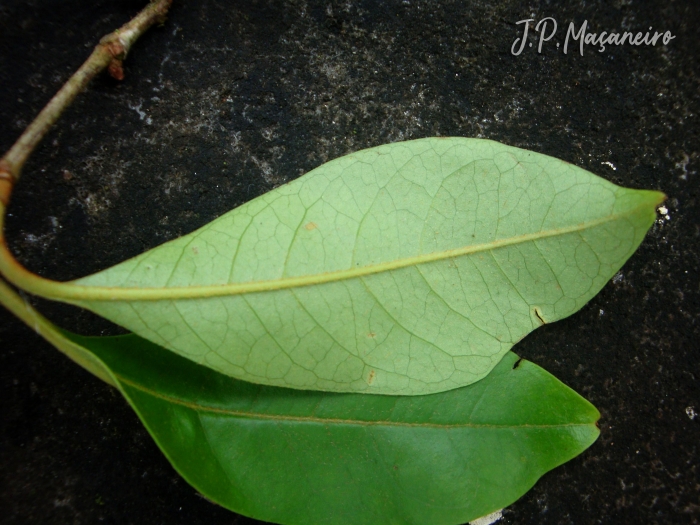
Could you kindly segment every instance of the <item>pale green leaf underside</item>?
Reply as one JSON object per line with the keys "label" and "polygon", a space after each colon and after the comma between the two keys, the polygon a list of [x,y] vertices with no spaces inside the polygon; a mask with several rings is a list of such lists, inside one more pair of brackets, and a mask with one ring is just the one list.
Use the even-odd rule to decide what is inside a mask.
{"label": "pale green leaf underside", "polygon": [[195,362],[242,380],[295,388],[392,394],[423,394],[456,388],[483,378],[512,346],[540,324],[569,316],[594,296],[632,254],[655,219],[655,207],[664,197],[658,192],[624,189],[558,159],[485,140],[458,138],[431,138],[371,148],[337,159],[230,212],[202,228],[113,267],[74,282],[86,286],[180,289],[203,286],[202,297],[152,300],[75,302]]}

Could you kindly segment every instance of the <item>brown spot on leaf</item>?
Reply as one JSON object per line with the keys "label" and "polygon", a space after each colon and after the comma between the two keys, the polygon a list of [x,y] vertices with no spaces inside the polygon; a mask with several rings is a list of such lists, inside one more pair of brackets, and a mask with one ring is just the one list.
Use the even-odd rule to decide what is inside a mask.
{"label": "brown spot on leaf", "polygon": [[197,246],[193,246],[192,248],[192,252],[196,255],[200,254],[199,253],[198,247]]}
{"label": "brown spot on leaf", "polygon": [[304,227],[306,230],[311,231],[315,230],[318,227],[316,223],[312,222],[308,222]]}
{"label": "brown spot on leaf", "polygon": [[367,337],[372,338],[372,339],[376,338],[376,333],[372,332],[369,332],[367,335]]}
{"label": "brown spot on leaf", "polygon": [[367,381],[368,385],[371,385],[373,382],[376,376],[376,374],[375,370],[370,370],[370,372]]}

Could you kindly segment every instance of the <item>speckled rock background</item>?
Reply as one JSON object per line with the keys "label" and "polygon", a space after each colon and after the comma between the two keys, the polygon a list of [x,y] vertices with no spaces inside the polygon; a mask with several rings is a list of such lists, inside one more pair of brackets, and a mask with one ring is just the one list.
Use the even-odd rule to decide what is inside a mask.
{"label": "speckled rock background", "polygon": [[[561,158],[624,186],[664,190],[669,218],[662,217],[621,273],[577,315],[533,332],[514,350],[545,368],[593,402],[602,412],[600,439],[580,457],[546,475],[525,497],[504,511],[503,524],[680,524],[700,522],[700,376],[700,211],[699,207],[700,7],[696,0],[570,0],[558,2],[405,0],[388,2],[176,0],[169,19],[138,42],[127,61],[122,83],[101,76],[65,115],[27,165],[12,201],[7,233],[16,256],[34,272],[60,280],[76,278],[111,265],[203,225],[228,210],[337,156],[388,142],[438,135],[488,138]],[[119,394],[68,361],[4,310],[0,315],[0,518],[2,524],[210,524],[257,523],[210,504],[178,477]],[[125,22],[144,5],[144,1],[5,0],[0,7],[0,148],[7,149],[26,125],[85,58],[99,38]],[[666,46],[585,47],[584,56],[556,48],[571,20],[578,27],[585,19],[593,32],[669,30],[677,37]],[[536,45],[513,57],[510,46],[521,31],[517,20],[553,16],[559,23],[558,35],[538,55]],[[88,314],[39,300],[37,306],[60,325],[84,333],[113,333],[118,329]]]}

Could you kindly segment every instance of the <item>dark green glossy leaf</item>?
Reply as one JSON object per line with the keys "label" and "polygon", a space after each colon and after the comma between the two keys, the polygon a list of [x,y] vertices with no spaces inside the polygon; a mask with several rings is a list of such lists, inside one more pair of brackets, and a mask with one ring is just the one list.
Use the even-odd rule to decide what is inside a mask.
{"label": "dark green glossy leaf", "polygon": [[210,499],[238,513],[271,522],[289,524],[417,524],[460,524],[508,505],[525,493],[542,474],[579,454],[597,438],[598,412],[592,405],[541,368],[509,352],[485,379],[466,387],[433,395],[402,397],[303,391],[244,383],[191,362],[134,335],[105,338],[87,338],[66,333],[73,342],[93,352],[112,372],[118,385],[171,463],[189,483]]}

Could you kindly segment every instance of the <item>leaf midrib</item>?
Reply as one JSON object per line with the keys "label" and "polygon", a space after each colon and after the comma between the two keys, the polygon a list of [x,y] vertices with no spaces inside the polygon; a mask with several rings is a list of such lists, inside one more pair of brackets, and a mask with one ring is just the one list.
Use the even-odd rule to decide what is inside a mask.
{"label": "leaf midrib", "polygon": [[498,240],[414,256],[361,267],[316,274],[242,283],[234,283],[160,288],[108,287],[74,284],[76,281],[65,283],[58,283],[62,289],[55,297],[61,299],[73,299],[77,301],[103,300],[148,301],[162,300],[193,299],[271,291],[335,282],[370,275],[422,264],[484,252],[513,245],[581,231],[633,215],[647,207],[649,203],[644,203],[623,213],[610,215],[575,225],[516,236]]}
{"label": "leaf midrib", "polygon": [[517,424],[503,425],[470,423],[450,424],[424,423],[413,423],[383,420],[367,421],[354,419],[324,418],[309,416],[293,416],[217,408],[195,403],[167,395],[148,388],[113,371],[114,376],[122,383],[127,385],[148,395],[164,401],[191,409],[197,412],[204,412],[241,418],[287,422],[368,426],[378,426],[418,428],[453,429],[465,428],[486,429],[513,429],[530,428],[537,429],[560,428],[590,426],[595,422],[583,423],[537,424]]}

